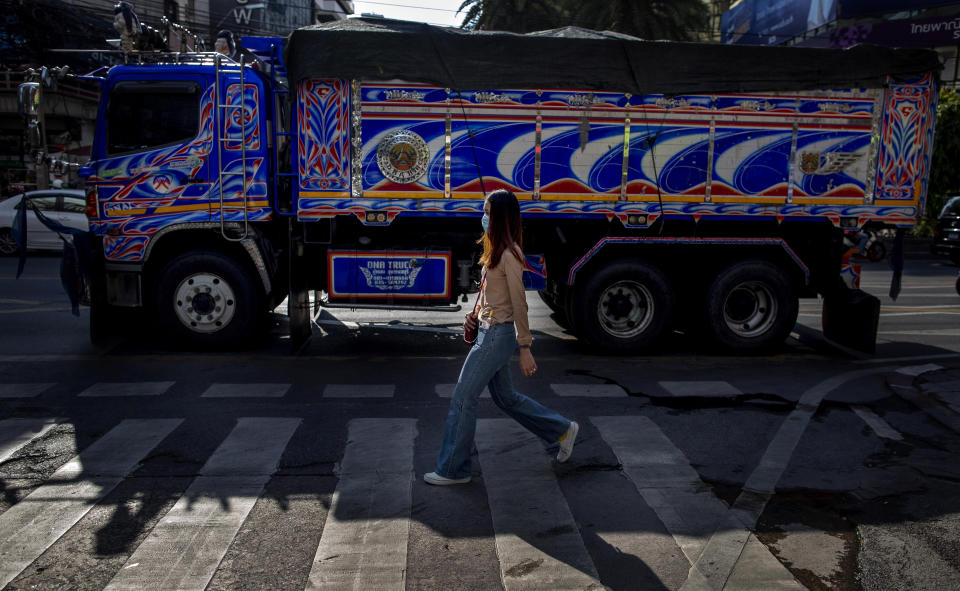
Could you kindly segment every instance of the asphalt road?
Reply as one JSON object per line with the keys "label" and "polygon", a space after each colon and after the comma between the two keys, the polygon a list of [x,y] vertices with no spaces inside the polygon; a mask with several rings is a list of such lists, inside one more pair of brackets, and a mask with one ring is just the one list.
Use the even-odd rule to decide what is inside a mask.
{"label": "asphalt road", "polygon": [[[456,329],[462,315],[323,310],[308,345],[292,354],[279,313],[271,337],[253,350],[168,352],[153,345],[147,330],[104,351],[88,344],[86,309],[75,318],[59,286],[57,257],[31,256],[22,279],[14,280],[15,260],[0,260],[0,586],[12,589],[257,589],[352,588],[463,589],[953,589],[960,578],[960,393],[960,297],[953,288],[958,268],[918,250],[909,253],[901,296],[894,302],[884,296],[876,354],[866,355],[831,346],[819,333],[819,302],[804,299],[796,332],[782,348],[760,357],[718,355],[684,334],[671,334],[654,353],[621,357],[599,356],[564,332],[534,293],[528,293],[539,373],[529,380],[515,373],[516,388],[581,423],[580,437],[569,463],[552,462],[557,449],[518,429],[489,399],[481,399],[472,484],[438,490],[419,479],[433,468],[449,397],[465,352]],[[891,272],[884,262],[865,265],[862,287],[878,296],[887,292]]]}

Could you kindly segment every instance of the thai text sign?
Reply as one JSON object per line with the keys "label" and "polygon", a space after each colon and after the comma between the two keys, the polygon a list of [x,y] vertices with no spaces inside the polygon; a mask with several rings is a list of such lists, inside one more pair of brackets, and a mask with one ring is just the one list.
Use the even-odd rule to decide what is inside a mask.
{"label": "thai text sign", "polygon": [[330,299],[377,299],[396,298],[419,299],[448,299],[450,295],[450,253],[426,254],[422,251],[330,251],[328,255],[328,282]]}

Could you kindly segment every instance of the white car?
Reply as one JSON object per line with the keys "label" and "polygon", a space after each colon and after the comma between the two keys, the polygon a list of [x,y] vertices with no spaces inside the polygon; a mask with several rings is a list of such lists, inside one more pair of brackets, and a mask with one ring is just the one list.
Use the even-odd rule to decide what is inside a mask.
{"label": "white car", "polygon": [[[61,250],[62,242],[56,233],[50,230],[40,222],[30,205],[35,206],[49,218],[66,226],[84,230],[88,230],[88,221],[85,215],[85,199],[84,192],[80,190],[59,189],[32,191],[25,194],[28,201],[27,220],[27,250]],[[0,255],[12,255],[18,251],[11,230],[17,211],[17,206],[24,194],[20,194],[0,202]]]}

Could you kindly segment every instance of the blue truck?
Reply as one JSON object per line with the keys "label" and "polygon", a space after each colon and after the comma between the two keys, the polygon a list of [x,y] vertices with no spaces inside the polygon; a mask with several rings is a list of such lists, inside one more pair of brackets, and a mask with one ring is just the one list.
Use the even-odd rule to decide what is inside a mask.
{"label": "blue truck", "polygon": [[824,328],[832,339],[870,349],[875,338],[878,302],[857,289],[858,268],[842,241],[845,230],[895,228],[900,236],[922,216],[928,184],[940,63],[934,52],[871,47],[832,50],[658,42],[572,28],[526,35],[465,31],[378,19],[352,19],[298,30],[288,38],[246,37],[239,60],[213,53],[132,53],[126,63],[93,73],[102,95],[91,159],[83,170],[93,249],[86,267],[93,340],[101,340],[135,316],[175,344],[208,347],[238,344],[258,333],[270,311],[286,300],[295,342],[309,335],[312,306],[453,311],[477,285],[477,241],[484,194],[504,187],[519,196],[524,220],[528,282],[576,337],[608,351],[649,350],[666,330],[695,332],[730,352],[766,352],[786,339],[797,319],[799,298],[824,297]]}

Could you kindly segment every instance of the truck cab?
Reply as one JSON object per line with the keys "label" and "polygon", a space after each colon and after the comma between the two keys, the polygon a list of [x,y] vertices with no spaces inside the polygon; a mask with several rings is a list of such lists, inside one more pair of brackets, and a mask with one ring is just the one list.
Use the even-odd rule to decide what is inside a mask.
{"label": "truck cab", "polygon": [[[220,344],[243,336],[279,291],[275,291],[276,259],[267,260],[274,227],[268,184],[275,166],[271,156],[272,96],[269,78],[257,70],[216,54],[192,54],[189,63],[148,63],[112,67],[102,79],[97,129],[89,164],[80,173],[86,177],[87,212],[103,266],[102,281],[94,283],[95,305],[108,306],[106,317],[116,317],[120,311],[108,308],[150,308],[160,315],[160,326],[172,336]],[[211,264],[197,263],[206,257]]]}

